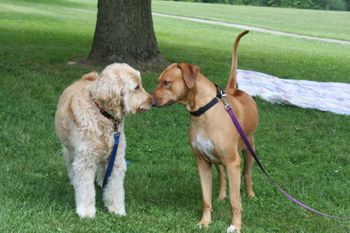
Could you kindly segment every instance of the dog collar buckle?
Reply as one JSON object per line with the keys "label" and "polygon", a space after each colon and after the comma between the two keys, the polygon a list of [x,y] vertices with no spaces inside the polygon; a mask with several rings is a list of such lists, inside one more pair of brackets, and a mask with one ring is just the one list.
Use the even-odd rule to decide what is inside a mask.
{"label": "dog collar buckle", "polygon": [[118,126],[119,126],[119,122],[115,121],[114,122],[114,126],[113,127],[115,132],[118,133],[119,133]]}

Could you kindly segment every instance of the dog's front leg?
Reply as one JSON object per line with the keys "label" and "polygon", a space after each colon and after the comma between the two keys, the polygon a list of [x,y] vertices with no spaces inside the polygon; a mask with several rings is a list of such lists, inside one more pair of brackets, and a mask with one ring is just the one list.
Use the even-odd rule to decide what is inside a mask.
{"label": "dog's front leg", "polygon": [[121,134],[119,148],[116,157],[115,162],[112,173],[108,180],[103,192],[103,200],[105,205],[110,212],[120,216],[126,216],[125,205],[125,199],[124,182],[125,174],[127,167],[126,162],[124,158],[125,154],[125,147],[126,147],[124,134]]}
{"label": "dog's front leg", "polygon": [[197,164],[200,181],[201,185],[203,202],[203,215],[201,221],[197,224],[201,227],[207,228],[211,221],[211,216],[212,206],[211,202],[212,196],[212,175],[211,168],[212,164],[204,160],[201,156],[201,155],[197,154]]}
{"label": "dog's front leg", "polygon": [[96,168],[96,164],[89,160],[89,156],[85,156],[80,154],[75,156],[72,166],[72,179],[75,192],[76,210],[77,214],[82,218],[91,218],[95,217],[96,212],[95,201],[95,194],[94,179]]}
{"label": "dog's front leg", "polygon": [[228,176],[229,184],[230,206],[231,204],[232,218],[231,225],[227,228],[227,233],[240,233],[241,227],[242,227],[241,216],[242,208],[241,204],[240,191],[240,158],[238,152],[237,152],[233,155],[227,155],[234,159],[225,162],[225,164]]}
{"label": "dog's front leg", "polygon": [[124,184],[124,180],[126,169],[126,163],[123,157],[123,161],[117,162],[119,161],[115,161],[119,164],[114,166],[113,171],[104,190],[103,195],[103,200],[105,204],[105,205],[109,211],[110,212],[120,216],[124,216],[126,215],[125,206],[125,197]]}

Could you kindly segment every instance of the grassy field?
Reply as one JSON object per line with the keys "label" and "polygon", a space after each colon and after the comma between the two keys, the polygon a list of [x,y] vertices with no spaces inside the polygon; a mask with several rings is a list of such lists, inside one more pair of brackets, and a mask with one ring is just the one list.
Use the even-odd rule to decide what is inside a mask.
{"label": "grassy field", "polygon": [[305,10],[285,8],[260,7],[218,4],[203,4],[188,2],[158,1],[153,1],[153,11],[163,13],[184,16],[195,17],[236,23],[281,31],[321,37],[341,39],[346,40],[350,40],[350,12],[311,10]]}
{"label": "grassy field", "polygon": [[[42,0],[38,1],[0,0],[0,111],[1,132],[0,139],[0,232],[160,232],[188,233],[193,232],[225,232],[230,220],[229,202],[213,202],[213,222],[208,230],[199,230],[196,225],[201,215],[201,193],[194,159],[187,140],[188,113],[180,106],[152,110],[146,113],[129,117],[126,123],[126,129],[128,145],[126,158],[130,161],[125,182],[127,217],[118,218],[108,213],[101,202],[101,195],[97,194],[97,215],[95,220],[80,220],[75,213],[73,189],[69,184],[58,141],[54,133],[53,122],[57,101],[64,88],[90,70],[82,65],[66,66],[68,61],[87,57],[91,45],[95,24],[96,1],[74,1]],[[349,142],[350,117],[328,113],[270,104],[256,98],[260,113],[260,125],[256,136],[257,148],[263,163],[278,183],[294,196],[315,208],[334,215],[350,216],[350,151]],[[239,67],[263,72],[285,78],[329,81],[350,82],[350,46],[320,43],[256,33],[251,33],[241,41]],[[232,38],[239,32],[224,27],[212,26],[156,17],[154,21],[158,42],[162,53],[169,62],[184,61],[198,64],[203,74],[220,85],[225,85],[230,63]],[[296,232],[335,232],[350,233],[350,223],[317,217],[292,204],[276,191],[255,166],[253,179],[257,199],[248,201],[244,188],[242,194],[244,233]],[[143,82],[147,90],[153,90],[159,73],[143,74]],[[324,27],[335,25],[335,21],[329,19]],[[295,18],[295,24],[302,24],[302,18]],[[311,18],[314,11],[300,11],[309,12]],[[217,192],[216,178],[214,196]],[[250,7],[240,9],[249,11]],[[332,37],[338,36],[334,31]]]}

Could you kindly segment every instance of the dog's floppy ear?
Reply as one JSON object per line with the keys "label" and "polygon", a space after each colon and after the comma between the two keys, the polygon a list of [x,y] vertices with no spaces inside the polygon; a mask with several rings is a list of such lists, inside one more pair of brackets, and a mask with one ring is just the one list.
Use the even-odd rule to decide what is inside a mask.
{"label": "dog's floppy ear", "polygon": [[89,89],[91,95],[92,95],[93,99],[98,100],[100,103],[105,104],[111,106],[118,106],[120,105],[120,101],[122,101],[123,95],[123,89],[122,80],[119,78],[112,78],[113,74],[107,73],[102,73],[97,79],[95,82],[93,82]]}
{"label": "dog's floppy ear", "polygon": [[199,73],[199,67],[195,65],[185,63],[181,63],[176,66],[181,69],[183,78],[187,87],[190,89],[191,89],[195,86],[194,85]]}

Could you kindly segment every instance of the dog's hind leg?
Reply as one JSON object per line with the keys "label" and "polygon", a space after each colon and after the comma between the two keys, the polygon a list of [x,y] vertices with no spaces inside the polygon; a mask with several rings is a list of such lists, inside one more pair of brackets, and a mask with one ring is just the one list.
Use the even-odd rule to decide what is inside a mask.
{"label": "dog's hind leg", "polygon": [[223,165],[215,164],[215,166],[218,172],[219,176],[219,183],[220,181],[219,187],[219,191],[218,200],[224,200],[226,196],[226,181],[225,170]]}
{"label": "dog's hind leg", "polygon": [[106,164],[101,162],[97,166],[96,177],[96,181],[98,185],[98,186],[102,187],[103,183],[104,176],[105,174],[105,170]]}
{"label": "dog's hind leg", "polygon": [[67,167],[68,175],[71,185],[73,185],[73,175],[72,166],[74,155],[73,151],[64,146],[62,148],[62,152],[64,159],[66,167]]}
{"label": "dog's hind leg", "polygon": [[232,218],[231,225],[228,227],[227,232],[230,233],[239,233],[241,229],[242,225],[242,209],[240,193],[240,184],[241,180],[240,173],[240,159],[238,151],[234,151],[232,155],[227,155],[226,158],[235,158],[229,160],[224,163],[225,164],[228,176],[229,186],[230,206],[231,204]]}
{"label": "dog's hind leg", "polygon": [[76,210],[77,214],[82,218],[91,218],[95,217],[96,210],[95,203],[95,193],[94,180],[96,169],[96,162],[90,159],[96,156],[76,154],[72,165],[73,173],[73,183],[75,192]]}
{"label": "dog's hind leg", "polygon": [[[252,173],[251,175],[252,168],[254,161],[254,159],[250,152],[249,152],[247,148],[244,148],[242,152],[244,159],[244,166],[243,175],[247,191],[248,197],[251,198],[255,197],[255,194],[253,190]],[[254,148],[254,138],[250,138],[249,140]]]}

